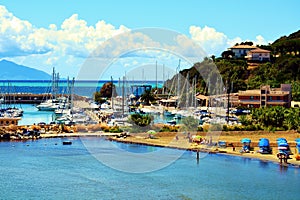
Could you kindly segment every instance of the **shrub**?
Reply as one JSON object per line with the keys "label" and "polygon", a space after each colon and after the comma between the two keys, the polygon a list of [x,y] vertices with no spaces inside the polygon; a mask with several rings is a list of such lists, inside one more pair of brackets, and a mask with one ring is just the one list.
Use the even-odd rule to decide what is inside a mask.
{"label": "shrub", "polygon": [[110,127],[109,132],[114,133],[119,133],[124,131],[117,126],[112,126],[114,127]]}
{"label": "shrub", "polygon": [[225,131],[229,131],[228,125],[224,124],[223,127],[223,129],[221,130]]}
{"label": "shrub", "polygon": [[209,128],[210,131],[221,131],[222,130],[222,126],[219,124],[211,124]]}
{"label": "shrub", "polygon": [[164,125],[160,131],[158,132],[178,132],[179,127],[178,126]]}
{"label": "shrub", "polygon": [[197,129],[197,131],[203,131],[203,127],[202,126],[198,126]]}

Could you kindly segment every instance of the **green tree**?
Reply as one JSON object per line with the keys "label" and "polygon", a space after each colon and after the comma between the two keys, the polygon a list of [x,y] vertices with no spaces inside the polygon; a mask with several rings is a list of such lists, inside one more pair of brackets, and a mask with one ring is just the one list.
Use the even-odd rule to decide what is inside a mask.
{"label": "green tree", "polygon": [[142,115],[138,113],[137,113],[130,115],[129,122],[133,122],[133,125],[140,126],[138,127],[143,127],[147,126],[152,122],[153,118],[151,115]]}
{"label": "green tree", "polygon": [[116,90],[115,85],[111,82],[107,82],[101,87],[100,92],[100,96],[102,97],[109,98],[113,97],[111,96],[116,94]]}
{"label": "green tree", "polygon": [[199,124],[199,121],[191,116],[190,116],[183,118],[181,121],[181,123],[184,125],[182,126],[181,127],[181,131],[196,131]]}
{"label": "green tree", "polygon": [[141,102],[142,100],[145,104],[146,105],[150,105],[150,101],[151,102],[155,100],[154,94],[149,90],[145,90],[143,94],[141,96]]}

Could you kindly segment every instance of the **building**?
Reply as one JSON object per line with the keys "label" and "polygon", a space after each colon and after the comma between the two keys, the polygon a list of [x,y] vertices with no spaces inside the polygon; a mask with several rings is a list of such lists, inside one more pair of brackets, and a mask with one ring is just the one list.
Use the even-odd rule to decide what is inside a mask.
{"label": "building", "polygon": [[16,117],[18,118],[6,117],[0,117],[0,126],[5,126],[14,125],[18,125],[18,121],[22,118]]}
{"label": "building", "polygon": [[266,61],[270,61],[270,51],[258,48],[251,50],[247,52],[247,56],[245,57],[249,60],[247,61],[259,61],[261,62]]}
{"label": "building", "polygon": [[247,54],[247,53],[252,50],[257,49],[257,47],[256,46],[244,45],[236,45],[230,48],[227,49],[231,51],[234,53],[234,54],[236,58],[243,58],[248,55]]}
{"label": "building", "polygon": [[247,107],[251,108],[252,107],[258,108],[259,107],[263,107],[280,106],[287,107],[287,108],[291,107],[291,85],[289,84],[281,84],[281,88],[271,88],[269,85],[261,86],[260,89],[254,90],[239,91],[238,96],[238,102],[239,106]]}

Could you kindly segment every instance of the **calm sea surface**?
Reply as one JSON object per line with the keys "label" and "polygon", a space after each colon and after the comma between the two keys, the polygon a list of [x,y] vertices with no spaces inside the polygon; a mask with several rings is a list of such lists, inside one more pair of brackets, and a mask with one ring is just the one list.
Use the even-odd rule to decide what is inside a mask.
{"label": "calm sea surface", "polygon": [[[0,93],[35,93],[33,94],[49,93],[51,90],[51,80],[37,81],[14,81],[0,80]],[[104,83],[109,82],[109,80],[105,81],[75,81],[74,88],[74,93],[79,95],[84,96],[92,97],[94,92],[100,90]],[[137,84],[139,85],[144,84],[148,84],[153,86],[151,87],[156,87],[156,81],[127,81],[124,87],[127,87],[129,91],[130,86]],[[62,79],[59,83],[59,93],[65,93],[67,90],[67,81]],[[116,84],[117,93],[121,93],[122,88],[122,83],[118,81],[114,81],[115,86]],[[163,84],[160,80],[158,83],[158,87],[161,88]]]}
{"label": "calm sea surface", "polygon": [[[18,142],[0,142],[0,199],[219,199],[273,199],[300,199],[300,169],[291,167],[282,169],[278,164],[245,158],[221,155],[208,155],[197,163],[195,152],[186,152],[178,159],[168,166],[157,171],[137,174],[122,172],[106,166],[93,157],[85,147],[88,142],[95,144],[101,138],[85,138],[84,144],[80,138],[68,138],[74,143],[70,145],[62,145],[62,139],[57,138],[53,139],[42,139],[34,141]],[[118,146],[127,151],[138,153],[160,150],[162,148],[135,145],[131,144],[123,144]],[[112,156],[115,152],[106,150],[100,153]],[[174,149],[169,152],[176,154],[179,150]],[[120,160],[120,164],[125,161]]]}

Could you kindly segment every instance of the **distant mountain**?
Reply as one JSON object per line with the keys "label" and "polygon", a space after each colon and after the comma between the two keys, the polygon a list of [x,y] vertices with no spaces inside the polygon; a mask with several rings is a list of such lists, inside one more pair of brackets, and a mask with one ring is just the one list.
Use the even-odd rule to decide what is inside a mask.
{"label": "distant mountain", "polygon": [[51,79],[51,75],[50,75],[45,72],[35,69],[21,65],[19,65],[13,62],[5,60],[1,60],[3,61],[0,61],[0,80],[49,80]]}

